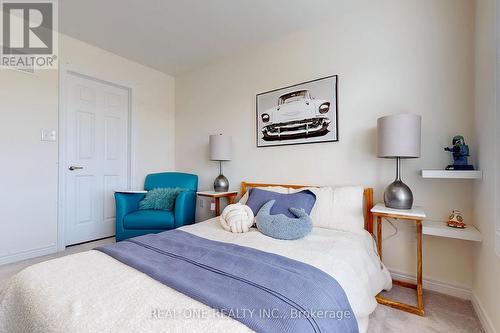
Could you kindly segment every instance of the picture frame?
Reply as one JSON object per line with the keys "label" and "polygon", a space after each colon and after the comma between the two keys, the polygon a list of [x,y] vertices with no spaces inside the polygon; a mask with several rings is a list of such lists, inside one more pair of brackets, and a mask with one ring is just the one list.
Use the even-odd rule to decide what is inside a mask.
{"label": "picture frame", "polygon": [[257,147],[264,147],[328,142],[335,142],[339,141],[338,130],[338,75],[332,75],[261,93],[256,95],[256,141]]}

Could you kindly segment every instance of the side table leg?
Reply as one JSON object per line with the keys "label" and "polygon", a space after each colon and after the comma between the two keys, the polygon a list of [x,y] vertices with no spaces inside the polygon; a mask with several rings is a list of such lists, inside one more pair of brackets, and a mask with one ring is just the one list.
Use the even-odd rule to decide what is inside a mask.
{"label": "side table leg", "polygon": [[377,250],[380,258],[382,261],[382,218],[379,216],[377,216]]}
{"label": "side table leg", "polygon": [[423,297],[423,292],[422,269],[422,221],[417,219],[416,224],[417,246],[417,294],[418,308],[423,311],[424,310]]}
{"label": "side table leg", "polygon": [[220,197],[216,197],[214,198],[215,204],[215,215],[218,216],[220,215]]}

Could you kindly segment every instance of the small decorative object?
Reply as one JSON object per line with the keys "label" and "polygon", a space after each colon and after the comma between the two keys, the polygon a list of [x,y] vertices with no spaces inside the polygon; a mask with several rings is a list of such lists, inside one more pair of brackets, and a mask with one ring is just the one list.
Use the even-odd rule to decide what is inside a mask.
{"label": "small decorative object", "polygon": [[446,170],[474,170],[473,165],[468,164],[468,157],[470,156],[469,151],[469,147],[465,143],[464,137],[460,135],[457,135],[453,137],[452,143],[452,147],[445,147],[444,150],[452,153],[454,162],[453,164],[446,167]]}
{"label": "small decorative object", "polygon": [[338,141],[337,104],[337,76],[335,75],[259,94],[256,96],[257,128],[257,147]]}
{"label": "small decorative object", "polygon": [[253,212],[249,206],[239,203],[231,204],[225,207],[219,219],[222,226],[225,230],[234,233],[241,233],[248,232],[254,223],[254,216]]}
{"label": "small decorative object", "polygon": [[396,180],[386,188],[384,194],[384,202],[386,207],[396,209],[411,209],[413,204],[413,195],[411,190],[401,179],[400,160],[406,158],[416,158],[420,157],[421,136],[421,116],[412,114],[399,114],[382,117],[377,120],[378,144],[378,157],[383,158],[396,158]]}
{"label": "small decorative object", "polygon": [[210,135],[209,139],[210,153],[210,160],[215,161],[219,161],[219,176],[215,179],[214,184],[214,191],[219,192],[227,192],[229,188],[229,183],[227,178],[223,174],[222,165],[222,161],[231,161],[232,145],[232,137],[221,134],[217,135]]}
{"label": "small decorative object", "polygon": [[448,219],[447,224],[449,227],[460,228],[465,228],[466,226],[466,224],[462,221],[464,221],[461,212],[458,210],[453,210]]}

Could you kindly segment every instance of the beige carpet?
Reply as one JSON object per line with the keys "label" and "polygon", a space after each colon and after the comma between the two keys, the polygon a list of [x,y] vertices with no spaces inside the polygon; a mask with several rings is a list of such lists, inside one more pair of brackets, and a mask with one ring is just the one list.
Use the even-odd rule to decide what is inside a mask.
{"label": "beige carpet", "polygon": [[[456,333],[483,332],[481,325],[469,301],[464,300],[425,290],[424,299],[426,310],[426,317],[421,317],[384,306],[379,305],[371,317],[368,333],[431,333],[452,332]],[[12,264],[0,266],[0,290],[7,280],[12,276],[24,268],[36,263],[71,254],[88,250],[100,245],[115,242],[112,238],[70,247],[66,251],[59,253],[24,261]],[[414,304],[414,291],[396,286],[391,292],[385,294],[390,298],[406,302],[410,304]]]}
{"label": "beige carpet", "polygon": [[[424,333],[451,332],[455,333],[484,332],[470,301],[457,298],[426,290],[424,292],[425,317],[422,317],[397,310],[384,306],[378,305],[376,310],[370,317],[369,333]],[[415,305],[415,290],[395,286],[388,294],[384,292],[384,296],[410,304]]]}

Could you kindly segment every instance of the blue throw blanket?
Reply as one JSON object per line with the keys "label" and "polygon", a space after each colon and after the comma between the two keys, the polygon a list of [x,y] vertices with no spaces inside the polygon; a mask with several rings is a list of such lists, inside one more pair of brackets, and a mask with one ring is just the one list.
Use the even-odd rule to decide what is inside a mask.
{"label": "blue throw blanket", "polygon": [[357,322],[344,291],[334,278],[322,271],[310,265],[281,256],[238,245],[208,240],[179,230],[173,230],[162,233],[146,235],[126,240],[113,245],[104,246],[97,249],[161,282],[166,285],[237,320],[256,332],[336,332],[340,333],[358,332]]}

